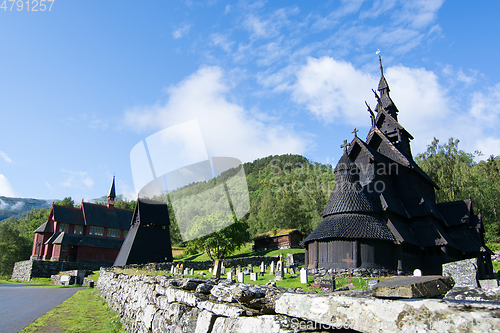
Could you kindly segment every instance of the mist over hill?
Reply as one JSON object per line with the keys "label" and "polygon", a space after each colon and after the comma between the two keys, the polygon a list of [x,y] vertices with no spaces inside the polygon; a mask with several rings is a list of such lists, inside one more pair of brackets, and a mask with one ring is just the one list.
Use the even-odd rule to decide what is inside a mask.
{"label": "mist over hill", "polygon": [[50,208],[52,203],[52,199],[43,199],[21,198],[15,198],[0,196],[0,221],[10,218],[18,219],[25,216],[30,211],[36,208],[41,209],[46,208]]}

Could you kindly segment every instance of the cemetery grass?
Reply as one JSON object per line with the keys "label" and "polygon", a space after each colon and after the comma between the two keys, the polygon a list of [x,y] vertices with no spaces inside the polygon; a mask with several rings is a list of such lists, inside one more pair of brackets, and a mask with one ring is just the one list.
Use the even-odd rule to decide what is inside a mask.
{"label": "cemetery grass", "polygon": [[87,332],[120,333],[124,332],[121,326],[119,317],[110,309],[95,289],[82,289],[76,293],[70,298],[35,321],[20,332],[24,333],[61,332]]}
{"label": "cemetery grass", "polygon": [[[284,280],[275,280],[275,275],[270,274],[270,270],[268,268],[263,276],[257,276],[257,281],[250,281],[250,276],[246,274],[244,284],[260,285],[264,285],[270,282],[275,282],[277,287],[292,288],[301,288],[305,291],[329,292],[329,290],[322,289],[314,286],[314,279],[312,276],[308,276],[308,284],[300,284],[300,275],[296,274],[285,274]],[[150,270],[126,268],[127,269],[115,268],[115,272],[133,275],[137,275],[144,274],[152,276],[161,276],[159,275],[172,276],[170,272],[157,270]],[[351,281],[354,286],[354,289],[366,289],[368,286],[368,281],[375,278],[364,278],[352,277]],[[191,278],[207,280],[212,277],[212,273],[207,270],[199,270],[193,275],[184,275],[185,278]],[[335,278],[336,289],[349,284],[348,277],[341,276]],[[380,282],[389,277],[377,277]],[[221,280],[226,279],[226,275],[221,275]],[[258,267],[254,269],[255,273],[259,270]],[[236,280],[236,276],[232,278]]]}

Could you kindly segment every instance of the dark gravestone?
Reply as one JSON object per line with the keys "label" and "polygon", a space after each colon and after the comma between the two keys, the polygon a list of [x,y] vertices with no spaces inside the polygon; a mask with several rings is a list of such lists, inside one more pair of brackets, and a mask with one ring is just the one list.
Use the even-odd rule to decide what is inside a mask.
{"label": "dark gravestone", "polygon": [[375,297],[386,298],[426,298],[438,296],[444,294],[453,288],[454,282],[451,277],[435,276],[423,276],[421,277],[394,277],[378,283],[373,289]]}
{"label": "dark gravestone", "polygon": [[314,280],[315,284],[322,288],[330,290],[334,290],[336,286],[335,284],[335,280],[334,276],[326,275],[325,276],[317,277],[314,278]]}

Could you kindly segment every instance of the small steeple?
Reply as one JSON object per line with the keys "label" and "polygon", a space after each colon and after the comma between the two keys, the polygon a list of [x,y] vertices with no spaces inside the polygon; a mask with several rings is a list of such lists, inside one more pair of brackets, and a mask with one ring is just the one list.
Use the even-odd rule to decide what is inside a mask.
{"label": "small steeple", "polygon": [[380,66],[381,76],[378,87],[378,91],[382,94],[381,95],[389,94],[388,93],[390,90],[387,82],[384,75],[383,71],[383,67],[381,59],[381,57],[379,54],[379,60]]}
{"label": "small steeple", "polygon": [[114,201],[116,196],[115,187],[115,176],[113,176],[112,184],[111,185],[107,200],[107,206],[108,210],[113,211],[114,209]]}

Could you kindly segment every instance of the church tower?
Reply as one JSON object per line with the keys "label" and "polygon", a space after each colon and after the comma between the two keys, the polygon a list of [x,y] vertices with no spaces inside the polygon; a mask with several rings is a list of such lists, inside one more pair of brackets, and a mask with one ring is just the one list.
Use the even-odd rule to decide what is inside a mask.
{"label": "church tower", "polygon": [[107,209],[110,211],[114,211],[114,202],[116,197],[115,188],[115,176],[113,176],[113,178],[109,193],[107,199]]}

